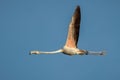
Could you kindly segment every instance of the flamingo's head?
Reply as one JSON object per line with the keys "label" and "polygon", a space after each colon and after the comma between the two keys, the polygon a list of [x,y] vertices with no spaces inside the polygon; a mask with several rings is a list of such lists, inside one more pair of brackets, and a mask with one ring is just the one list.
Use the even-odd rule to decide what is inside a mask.
{"label": "flamingo's head", "polygon": [[29,55],[30,53],[30,55],[35,54],[40,54],[40,51],[30,51]]}

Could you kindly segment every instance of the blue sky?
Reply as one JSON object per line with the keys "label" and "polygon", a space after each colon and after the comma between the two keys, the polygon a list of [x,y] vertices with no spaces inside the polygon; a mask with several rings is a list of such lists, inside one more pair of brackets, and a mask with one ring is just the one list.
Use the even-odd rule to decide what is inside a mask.
{"label": "blue sky", "polygon": [[[67,1],[63,0],[56,1],[58,0],[0,0],[0,57],[0,80],[119,80],[120,78],[120,51],[119,53],[120,47],[120,8],[120,1],[118,0],[71,0]],[[81,5],[81,12],[82,16],[81,29],[79,41],[78,46],[81,50],[82,49],[97,51],[107,50],[107,56],[68,56],[63,54],[49,55],[29,55],[29,50],[36,50],[49,51],[58,49],[63,47],[64,43],[65,43],[67,34],[68,26],[74,11],[77,5]]]}

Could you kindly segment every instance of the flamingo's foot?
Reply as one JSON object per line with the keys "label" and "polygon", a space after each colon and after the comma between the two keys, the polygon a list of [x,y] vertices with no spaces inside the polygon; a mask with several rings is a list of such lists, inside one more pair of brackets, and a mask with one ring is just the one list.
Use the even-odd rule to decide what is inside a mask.
{"label": "flamingo's foot", "polygon": [[90,51],[89,51],[85,54],[88,55],[105,55],[107,53],[104,51],[98,52]]}
{"label": "flamingo's foot", "polygon": [[101,55],[105,55],[106,53],[106,51],[103,51],[99,54]]}

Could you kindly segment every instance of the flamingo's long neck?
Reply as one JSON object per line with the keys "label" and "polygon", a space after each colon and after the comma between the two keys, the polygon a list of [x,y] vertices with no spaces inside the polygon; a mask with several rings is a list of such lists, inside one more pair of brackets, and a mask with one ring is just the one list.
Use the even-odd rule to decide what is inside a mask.
{"label": "flamingo's long neck", "polygon": [[61,49],[59,49],[59,50],[47,52],[43,51],[31,51],[30,54],[54,54],[59,53],[64,51]]}

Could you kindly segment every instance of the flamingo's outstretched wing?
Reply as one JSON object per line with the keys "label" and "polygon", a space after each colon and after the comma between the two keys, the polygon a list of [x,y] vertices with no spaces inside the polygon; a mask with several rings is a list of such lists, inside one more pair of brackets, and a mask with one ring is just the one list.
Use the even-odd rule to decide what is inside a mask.
{"label": "flamingo's outstretched wing", "polygon": [[80,8],[78,5],[77,8],[76,8],[74,13],[72,17],[71,24],[70,22],[69,27],[68,34],[65,46],[73,48],[76,48],[77,46],[77,44],[79,36],[79,30],[80,26],[81,16]]}

